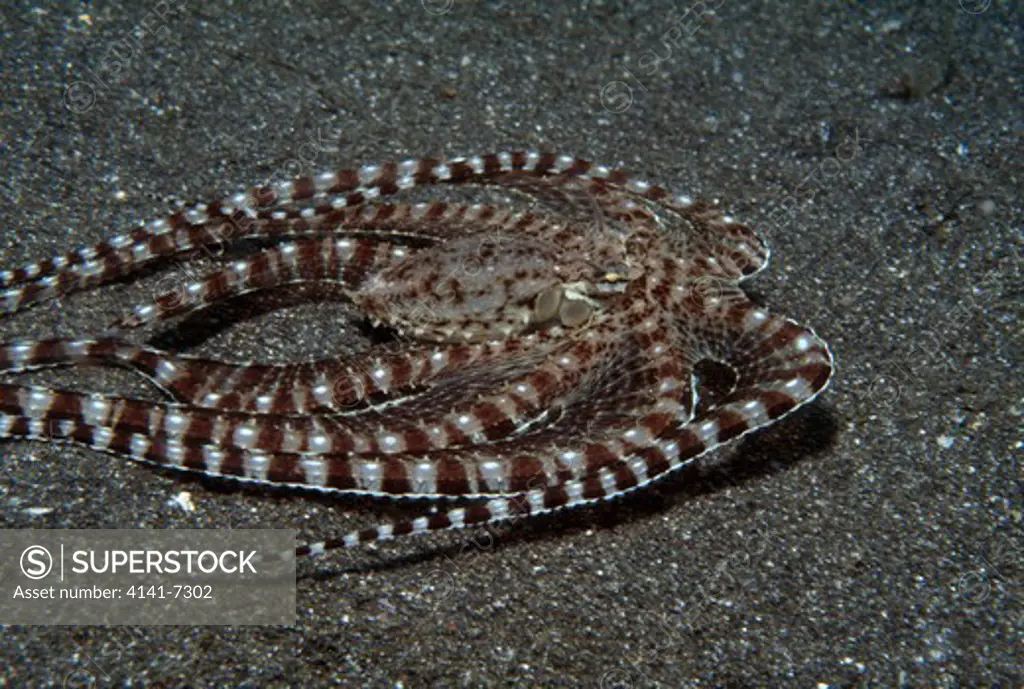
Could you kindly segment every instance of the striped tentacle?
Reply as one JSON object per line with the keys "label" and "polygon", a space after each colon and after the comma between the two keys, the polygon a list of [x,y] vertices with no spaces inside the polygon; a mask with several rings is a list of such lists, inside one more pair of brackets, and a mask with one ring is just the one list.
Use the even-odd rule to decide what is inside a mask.
{"label": "striped tentacle", "polygon": [[676,304],[686,320],[687,335],[682,336],[688,349],[701,357],[726,364],[736,378],[722,405],[740,405],[744,411],[736,414],[734,419],[719,422],[720,430],[731,436],[752,428],[761,427],[813,399],[827,386],[834,368],[832,355],[827,345],[812,331],[784,317],[773,315],[751,303],[740,289],[719,286],[716,291],[694,293]]}
{"label": "striped tentacle", "polygon": [[[594,180],[591,187],[595,201],[606,215],[632,228],[661,226],[670,237],[684,240],[684,244],[675,246],[674,252],[678,255],[685,253],[694,257],[695,262],[706,274],[729,280],[746,279],[763,269],[768,263],[770,252],[764,240],[747,226],[705,202],[694,202],[685,197],[686,205],[672,201],[658,192],[654,194],[657,200],[618,188],[612,193],[600,194],[603,183]],[[682,232],[671,223],[657,220],[659,210],[667,210],[682,226]]]}
{"label": "striped tentacle", "polygon": [[180,402],[208,409],[282,415],[302,415],[312,413],[359,412],[374,400],[378,403],[409,395],[440,378],[478,370],[496,370],[495,364],[510,358],[521,358],[528,352],[544,353],[558,344],[558,333],[541,332],[507,340],[443,346],[434,344],[403,343],[401,348],[390,344],[385,351],[359,358],[336,358],[293,364],[269,365],[224,363],[185,355],[176,355],[113,338],[18,341],[0,345],[0,371],[16,373],[60,366],[113,364],[136,370]]}
{"label": "striped tentacle", "polygon": [[347,169],[311,177],[302,177],[270,187],[263,187],[211,204],[196,205],[190,212],[199,220],[243,209],[260,219],[285,218],[299,206],[313,206],[305,211],[309,215],[325,214],[333,209],[362,204],[415,187],[438,184],[508,185],[521,188],[522,177],[573,179],[580,178],[597,181],[596,192],[601,193],[605,185],[621,188],[639,197],[683,207],[693,203],[686,197],[672,198],[664,188],[629,178],[623,171],[600,166],[573,156],[527,151],[515,151],[446,160],[431,158],[365,165],[357,170]]}
{"label": "striped tentacle", "polygon": [[[0,385],[0,409],[10,424],[20,424],[31,432],[30,437],[47,437],[68,421],[91,432],[87,444],[96,449],[109,451],[112,437],[167,438],[169,443],[182,450],[210,445],[272,456],[283,453],[349,457],[355,454],[397,455],[420,454],[466,444],[479,444],[502,436],[520,426],[527,416],[539,414],[586,372],[586,367],[565,369],[555,356],[536,367],[496,395],[482,395],[468,403],[464,401],[438,418],[437,392],[427,393],[423,402],[378,418],[354,417],[343,419],[318,415],[284,417],[276,415],[218,412],[175,405],[10,385]],[[576,360],[595,359],[598,346],[578,342],[571,350]],[[460,384],[457,393],[472,396],[473,389]],[[440,390],[452,400],[462,399],[448,390]],[[143,458],[152,461],[154,457],[148,454]]]}
{"label": "striped tentacle", "polygon": [[[674,197],[662,187],[631,179],[623,172],[568,155],[518,151],[442,161],[434,158],[362,166],[359,170],[346,169],[261,187],[210,202],[192,206],[85,249],[47,259],[15,270],[0,272],[0,288],[11,288],[38,280],[36,290],[69,289],[63,282],[97,284],[90,281],[99,275],[122,276],[157,257],[173,255],[201,247],[282,230],[287,234],[319,225],[328,226],[352,218],[360,218],[363,205],[406,189],[433,184],[507,184],[522,176],[592,179],[592,193],[600,195],[608,185],[673,209],[690,207],[692,200],[685,196]],[[19,289],[0,292],[7,311],[12,311],[22,298]]]}
{"label": "striped tentacle", "polygon": [[[343,477],[328,483],[314,483],[315,488],[401,495],[432,495],[490,491],[487,462],[473,484],[466,479],[473,464],[452,453],[453,448],[463,447],[462,454],[521,430],[523,425],[552,406],[554,397],[567,395],[588,371],[587,361],[597,363],[608,343],[580,341],[539,365],[532,359],[521,363],[530,373],[507,383],[498,394],[481,395],[428,425],[426,420],[436,418],[439,400],[428,395],[427,403],[401,408],[384,418],[390,424],[408,423],[416,429],[402,432],[379,425],[375,433],[359,434],[342,425],[339,419],[320,416],[293,417],[215,413],[174,405],[0,384],[0,411],[5,435],[83,443],[94,449],[121,454],[140,460],[217,475],[239,476],[239,467],[249,467],[243,479],[280,482],[301,460],[307,468],[320,463],[323,470],[315,475]],[[473,396],[473,388],[458,380],[449,402]],[[444,448],[448,453],[431,458],[428,454]],[[372,456],[354,463],[351,458],[356,454]],[[511,367],[506,358],[497,377]],[[410,416],[423,415],[410,424]]]}
{"label": "striped tentacle", "polygon": [[214,272],[199,280],[159,294],[153,302],[136,306],[130,315],[117,321],[113,327],[129,329],[151,324],[202,309],[224,300],[258,290],[303,283],[335,284],[353,290],[370,274],[404,258],[409,249],[384,243],[342,237],[291,241],[263,251],[255,256],[234,262],[231,266]]}
{"label": "striped tentacle", "polygon": [[[665,389],[651,401],[652,382],[678,374],[678,368],[657,366],[649,372],[624,371],[608,365],[601,380],[589,385],[563,411],[564,418],[540,432],[486,448],[464,448],[446,454],[447,464],[443,476],[448,486],[477,504],[423,517],[379,526],[320,543],[299,547],[298,555],[315,554],[337,547],[347,547],[406,534],[463,527],[523,517],[533,513],[596,500],[603,491],[615,491],[633,476],[634,482],[643,480],[649,464],[653,474],[661,470],[658,458],[672,453],[671,445],[651,435],[652,430],[664,429],[664,414],[659,397],[675,400],[680,394]],[[622,411],[623,403],[634,410],[634,414]],[[588,427],[583,434],[577,426],[583,422]]]}
{"label": "striped tentacle", "polygon": [[[175,469],[202,472],[213,476],[319,490],[404,497],[458,495],[470,490],[466,477],[472,467],[450,452],[415,456],[388,453],[413,448],[381,437],[376,447],[348,447],[337,453],[340,431],[330,420],[313,417],[259,417],[274,422],[268,425],[241,414],[205,414],[189,408],[107,396],[0,384],[0,438],[18,437],[81,444],[93,449]],[[448,442],[454,441],[459,430],[453,424],[446,429]],[[352,457],[358,451],[375,452],[375,457]],[[481,411],[471,411],[481,418]]]}
{"label": "striped tentacle", "polygon": [[[165,417],[173,423],[183,423],[185,408],[166,407],[155,415],[153,406],[125,399],[5,385],[0,385],[0,439],[19,438],[81,445],[99,451],[162,467],[243,481],[329,491],[347,491],[357,488],[356,476],[345,456],[328,457],[300,452],[268,452],[209,442],[205,443],[184,439],[180,434],[145,427],[151,421],[158,428],[166,424],[159,419]],[[283,424],[283,433],[295,433],[294,429]],[[120,418],[116,424],[108,423],[113,416]]]}
{"label": "striped tentacle", "polygon": [[[379,226],[387,228],[386,220],[396,210],[394,206],[383,205],[371,212],[359,207],[344,207],[318,217],[308,214],[298,214],[290,220],[258,223],[242,211],[231,215],[213,213],[208,215],[195,211],[180,211],[142,225],[128,232],[102,241],[94,245],[39,261],[13,270],[0,272],[0,288],[9,288],[0,294],[11,312],[19,291],[10,288],[28,285],[21,296],[23,307],[47,297],[36,297],[39,292],[53,296],[92,286],[136,272],[156,260],[208,247],[222,245],[233,240],[306,236],[338,229],[372,230]],[[207,255],[214,256],[221,252],[208,250]]]}
{"label": "striped tentacle", "polygon": [[[133,328],[203,308],[215,302],[256,290],[303,282],[334,283],[355,291],[370,273],[380,271],[414,253],[416,248],[342,236],[300,240],[264,250],[252,258],[241,260],[204,278],[159,295],[154,302],[136,307],[131,315],[118,321],[114,327]],[[365,225],[376,230],[402,231],[408,236],[437,239],[466,234],[470,229],[485,241],[504,232],[548,237],[563,244],[573,238],[564,226],[536,214],[501,211],[489,206],[451,205],[437,202],[421,208],[407,205],[390,207],[395,214],[384,215],[381,207],[367,206],[362,209]],[[344,229],[352,229],[353,222]]]}
{"label": "striped tentacle", "polygon": [[[330,382],[325,391],[313,386],[312,394],[321,411],[333,411],[350,407],[359,402],[353,390],[343,389],[326,376],[348,375],[350,368],[335,360],[283,365],[230,364],[184,355],[173,354],[149,347],[140,346],[115,337],[91,339],[61,339],[16,341],[0,345],[0,372],[17,373],[69,365],[116,365],[137,371],[180,403],[224,411],[288,412],[287,405],[276,398],[267,396],[267,390],[274,390],[284,381],[306,378]],[[366,396],[377,394],[382,390],[370,379],[360,379],[359,394]],[[469,361],[476,351],[465,356]],[[268,379],[272,384],[259,386]],[[297,396],[289,395],[287,399],[296,400]]]}
{"label": "striped tentacle", "polygon": [[[831,368],[831,357],[826,347],[809,331],[801,329],[780,318],[768,338],[792,339],[794,358],[786,380],[779,369],[759,385],[739,386],[726,400],[678,429],[669,428],[647,445],[625,448],[592,443],[578,450],[559,448],[560,455],[601,457],[589,463],[580,477],[551,482],[542,462],[543,453],[531,461],[519,459],[518,486],[528,485],[529,489],[507,495],[492,496],[487,501],[395,523],[383,524],[347,534],[343,537],[300,546],[296,555],[318,555],[335,548],[349,548],[372,542],[389,540],[397,536],[490,525],[619,498],[660,480],[704,455],[761,427],[770,419],[779,419],[811,400],[825,388]],[[814,343],[804,348],[803,337]]]}
{"label": "striped tentacle", "polygon": [[[372,212],[362,208],[344,208],[323,218],[311,219],[300,217],[294,220],[265,223],[249,223],[243,231],[228,231],[233,228],[213,227],[208,224],[190,225],[178,213],[163,222],[170,224],[177,222],[176,229],[153,233],[138,231],[110,239],[93,246],[0,274],[0,286],[7,287],[0,294],[0,314],[17,312],[38,303],[134,274],[157,261],[200,250],[210,257],[218,258],[227,242],[255,238],[299,237],[341,231],[388,231],[404,217],[412,216],[411,210],[385,206],[373,208]],[[396,216],[396,223],[389,221],[393,211]]]}
{"label": "striped tentacle", "polygon": [[770,252],[765,241],[748,227],[723,214],[717,209],[700,204],[685,210],[680,214],[690,223],[691,230],[687,249],[695,258],[695,264],[703,270],[704,274],[728,280],[742,280],[750,277],[763,269],[769,261]]}
{"label": "striped tentacle", "polygon": [[0,372],[17,373],[70,365],[95,365],[110,364],[136,370],[179,401],[186,401],[190,389],[213,377],[226,377],[237,370],[237,366],[181,355],[171,354],[154,348],[136,345],[116,337],[81,339],[22,340],[0,344]]}
{"label": "striped tentacle", "polygon": [[[529,435],[482,447],[464,447],[447,453],[443,477],[448,490],[481,503],[463,520],[464,509],[394,524],[387,524],[327,542],[300,547],[299,554],[318,553],[334,547],[349,546],[399,535],[480,523],[475,519],[487,519],[481,505],[494,510],[494,521],[528,513],[531,508],[539,510],[540,500],[591,501],[601,490],[611,492],[622,486],[644,480],[649,463],[653,474],[662,470],[657,461],[661,448],[671,453],[671,446],[658,438],[684,422],[692,412],[691,397],[682,376],[683,368],[675,354],[662,346],[663,338],[656,334],[642,344],[657,359],[646,366],[623,369],[619,364],[639,353],[634,346],[617,346],[589,381],[582,381],[560,410],[559,419],[544,428],[534,428]],[[405,475],[394,488],[415,492],[416,481]],[[374,472],[383,474],[374,461]]]}
{"label": "striped tentacle", "polygon": [[[36,304],[131,275],[158,261],[201,250],[215,259],[227,243],[247,239],[313,237],[338,234],[378,238],[383,236],[397,243],[435,242],[469,233],[491,236],[512,233],[530,236],[550,236],[555,228],[564,228],[550,217],[527,212],[515,212],[481,204],[457,204],[436,201],[428,203],[408,204],[368,204],[338,209],[324,216],[309,217],[301,213],[282,219],[263,220],[249,224],[243,231],[186,225],[174,231],[141,236],[133,242],[130,234],[113,238],[97,245],[0,274],[7,277],[0,284],[0,314],[17,312]],[[189,293],[178,291],[173,301],[187,299]]]}
{"label": "striped tentacle", "polygon": [[706,202],[694,201],[691,197],[674,195],[666,189],[639,181],[629,181],[616,172],[610,175],[589,177],[588,196],[599,206],[605,215],[630,227],[646,227],[663,224],[656,219],[658,210],[666,211],[685,226],[686,246],[675,249],[696,256],[701,266],[711,274],[728,279],[746,279],[763,269],[768,263],[770,252],[764,240],[748,227]]}
{"label": "striped tentacle", "polygon": [[555,340],[547,333],[537,333],[515,339],[445,346],[410,342],[391,343],[382,347],[387,351],[370,353],[361,357],[343,357],[295,364],[230,366],[224,364],[213,375],[195,376],[185,372],[172,382],[178,395],[191,404],[205,408],[279,415],[329,414],[333,413],[356,414],[379,405],[386,407],[394,402],[422,392],[454,372],[487,371],[506,358],[522,357],[528,351],[543,353]]}
{"label": "striped tentacle", "polygon": [[[400,535],[482,525],[526,517],[618,497],[637,490],[712,451],[786,415],[815,398],[827,385],[832,369],[832,357],[826,345],[811,332],[782,317],[774,317],[752,306],[740,292],[717,297],[714,304],[701,305],[711,322],[732,324],[726,328],[732,336],[720,332],[708,342],[729,342],[729,347],[706,346],[705,354],[726,360],[736,373],[737,381],[727,395],[685,423],[664,425],[659,432],[649,434],[649,428],[639,425],[624,433],[616,427],[617,437],[589,442],[576,449],[563,444],[517,458],[508,475],[517,478],[510,495],[493,496],[486,502],[394,524],[384,524],[335,539],[299,547],[299,554],[318,554],[333,548],[355,546]],[[661,375],[668,389],[681,391],[680,408],[697,411],[697,392],[673,380],[675,368]],[[559,459],[559,471],[552,472],[545,458],[556,453]],[[572,463],[582,463],[583,472],[565,471]],[[688,393],[693,395],[693,405],[685,405]],[[688,351],[695,343],[685,343]]]}

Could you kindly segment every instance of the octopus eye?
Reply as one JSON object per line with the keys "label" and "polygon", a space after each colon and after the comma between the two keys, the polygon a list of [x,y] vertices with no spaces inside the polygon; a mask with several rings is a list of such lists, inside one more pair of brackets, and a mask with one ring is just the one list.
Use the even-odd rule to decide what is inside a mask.
{"label": "octopus eye", "polygon": [[563,325],[567,327],[576,327],[584,324],[589,320],[593,312],[593,308],[587,301],[575,299],[562,301],[558,314],[560,320]]}
{"label": "octopus eye", "polygon": [[544,323],[554,319],[559,312],[559,307],[563,299],[563,290],[561,286],[554,286],[538,294],[535,300],[533,312],[534,323]]}
{"label": "octopus eye", "polygon": [[594,270],[593,279],[596,284],[619,284],[631,281],[637,278],[641,272],[635,264],[626,257],[618,255],[608,257],[593,266]]}
{"label": "octopus eye", "polygon": [[626,266],[618,266],[607,270],[601,271],[594,283],[597,292],[601,294],[615,294],[624,292],[627,288],[629,282],[638,276],[633,272]]}

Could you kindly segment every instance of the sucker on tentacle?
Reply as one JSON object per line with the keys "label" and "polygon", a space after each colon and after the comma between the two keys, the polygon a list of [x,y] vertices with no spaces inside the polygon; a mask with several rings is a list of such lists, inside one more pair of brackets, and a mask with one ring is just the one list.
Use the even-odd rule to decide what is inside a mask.
{"label": "sucker on tentacle", "polygon": [[[832,353],[812,331],[752,305],[737,285],[767,265],[769,249],[752,231],[707,205],[576,157],[530,152],[511,152],[453,160],[423,159],[324,173],[190,207],[88,248],[0,273],[0,317],[125,277],[187,252],[260,240],[259,250],[137,307],[114,326],[127,331],[188,315],[245,294],[265,292],[296,284],[338,287],[370,324],[388,329],[394,338],[364,355],[276,365],[216,361],[129,343],[117,332],[81,338],[10,342],[0,347],[0,372],[11,374],[55,366],[116,365],[140,372],[171,399],[160,402],[0,383],[0,437],[73,443],[147,463],[228,478],[336,493],[427,500],[458,496],[472,501],[465,506],[300,547],[300,555],[405,535],[514,519],[614,498],[643,487],[723,444],[775,422],[823,391],[832,373]],[[443,195],[445,185],[496,187],[533,199],[539,211],[443,200],[407,203],[392,198],[413,187]],[[699,372],[704,361],[720,362],[735,379],[716,395],[702,396]]]}

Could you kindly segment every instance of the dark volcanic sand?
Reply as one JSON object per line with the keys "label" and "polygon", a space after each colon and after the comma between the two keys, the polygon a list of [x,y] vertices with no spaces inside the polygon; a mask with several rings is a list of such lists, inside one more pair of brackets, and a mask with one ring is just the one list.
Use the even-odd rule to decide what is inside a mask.
{"label": "dark volcanic sand", "polygon": [[[303,172],[395,156],[475,153],[517,146],[574,152],[721,203],[768,236],[773,264],[747,288],[765,306],[809,324],[832,345],[839,365],[832,387],[813,407],[745,443],[711,467],[620,504],[550,519],[499,538],[449,534],[340,555],[302,572],[297,626],[287,628],[6,628],[2,640],[3,673],[9,686],[120,686],[614,687],[1019,686],[1022,681],[1021,384],[1012,364],[1020,361],[1020,19],[1015,2],[888,3],[870,10],[823,3],[723,3],[670,49],[660,41],[679,16],[669,2],[496,3],[432,0],[395,3],[189,3],[181,14],[168,14],[163,38],[143,37],[117,75],[107,51],[141,23],[155,3],[6,3],[2,28],[2,268],[96,241],[184,201],[225,193],[301,164]],[[177,478],[87,450],[4,443],[0,510],[5,528],[298,527],[304,537],[335,535],[382,518],[362,502],[278,496]],[[343,308],[325,303],[244,319],[198,344],[195,351],[274,360],[344,351]],[[88,333],[152,292],[145,281],[77,296],[0,323],[0,338]],[[128,373],[87,371],[32,377],[129,393],[147,389]],[[66,108],[66,85],[91,76],[99,79],[91,105],[80,85]],[[192,494],[194,513],[168,502],[183,490]]]}

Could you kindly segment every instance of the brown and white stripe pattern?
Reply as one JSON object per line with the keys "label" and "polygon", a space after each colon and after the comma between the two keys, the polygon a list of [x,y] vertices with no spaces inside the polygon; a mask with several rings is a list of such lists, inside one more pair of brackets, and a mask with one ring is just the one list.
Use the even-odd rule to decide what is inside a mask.
{"label": "brown and white stripe pattern", "polygon": [[[534,152],[512,152],[452,160],[427,159],[365,166],[296,180],[189,207],[95,246],[0,273],[0,315],[126,276],[180,254],[255,238],[271,245],[136,308],[116,326],[135,329],[210,306],[244,293],[299,283],[339,286],[373,320],[395,329],[397,340],[363,356],[275,366],[207,360],[131,344],[115,333],[92,338],[13,342],[0,346],[0,372],[13,373],[51,366],[116,364],[137,370],[170,395],[167,403],[0,383],[0,437],[75,443],[140,461],[228,478],[323,491],[430,500],[453,495],[470,499],[466,506],[299,548],[305,554],[416,533],[515,519],[612,498],[640,488],[725,443],[772,423],[820,394],[833,371],[831,353],[814,332],[751,305],[736,284],[766,266],[769,250],[753,232],[709,206],[576,157]],[[413,204],[387,199],[417,186],[443,192],[443,185],[490,185],[534,198],[541,210],[435,200]],[[695,366],[707,358],[725,365],[736,378],[728,391],[705,400]],[[532,321],[523,309],[534,300],[575,308],[574,318]],[[405,303],[388,312],[370,298],[384,278],[398,280]],[[437,305],[441,285],[453,295],[440,311],[427,314],[412,307]],[[507,249],[472,252],[472,247],[503,241]],[[459,333],[472,329],[487,336],[469,341]]]}

